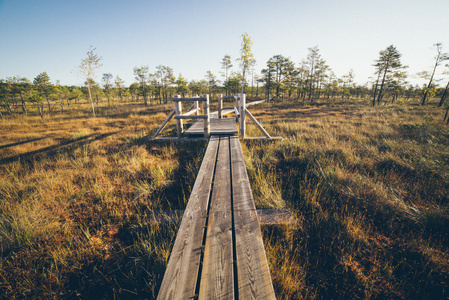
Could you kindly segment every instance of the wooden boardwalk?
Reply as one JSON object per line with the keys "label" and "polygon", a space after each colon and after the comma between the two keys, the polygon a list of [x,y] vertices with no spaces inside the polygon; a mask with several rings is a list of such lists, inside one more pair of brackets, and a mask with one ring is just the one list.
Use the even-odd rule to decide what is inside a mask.
{"label": "wooden boardwalk", "polygon": [[274,292],[267,262],[256,210],[238,136],[212,135],[179,228],[159,293],[158,299],[275,299]]}
{"label": "wooden boardwalk", "polygon": [[[236,124],[235,119],[232,118],[226,119],[210,118],[210,135],[230,135],[237,134],[238,132]],[[185,135],[204,135],[204,120],[199,120],[194,123],[189,129],[184,132]]]}

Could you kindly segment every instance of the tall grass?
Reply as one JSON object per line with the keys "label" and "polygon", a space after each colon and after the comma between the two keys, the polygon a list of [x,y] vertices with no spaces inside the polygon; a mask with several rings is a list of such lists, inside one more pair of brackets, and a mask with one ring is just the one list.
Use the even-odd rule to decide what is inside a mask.
{"label": "tall grass", "polygon": [[[410,105],[396,105],[371,108],[360,106],[349,107],[344,113],[339,105],[304,107],[295,121],[289,111],[294,104],[279,104],[270,109],[273,115],[265,119],[267,131],[286,137],[282,142],[267,144],[245,141],[248,165],[256,160],[267,175],[276,174],[285,205],[293,210],[297,220],[296,226],[263,227],[264,238],[276,292],[281,298],[372,299],[444,299],[448,297],[449,272],[448,199],[449,175],[448,155],[449,129],[437,121],[441,112],[432,107],[421,107]],[[249,168],[252,189],[258,190],[258,172]],[[265,111],[261,110],[258,117],[263,118]]]}
{"label": "tall grass", "polygon": [[[283,299],[442,299],[448,298],[449,270],[448,202],[449,170],[449,129],[439,122],[441,112],[431,105],[424,107],[406,103],[370,108],[369,103],[350,99],[338,102],[319,100],[312,107],[301,103],[271,103],[249,108],[272,136],[283,136],[285,140],[273,142],[243,141],[242,146],[257,208],[290,208],[297,221],[294,225],[263,226],[262,230],[271,274],[277,297]],[[90,117],[88,107],[50,116],[42,121],[39,116],[7,117],[0,124],[0,294],[5,298],[155,299],[157,294],[179,225],[150,223],[147,218],[153,211],[185,208],[207,144],[159,144],[146,141],[163,121],[171,107],[160,105],[145,109],[135,105],[122,105],[115,110],[100,109],[98,118]],[[261,135],[255,124],[248,124],[248,136]],[[175,126],[169,125],[164,134],[174,134]]]}

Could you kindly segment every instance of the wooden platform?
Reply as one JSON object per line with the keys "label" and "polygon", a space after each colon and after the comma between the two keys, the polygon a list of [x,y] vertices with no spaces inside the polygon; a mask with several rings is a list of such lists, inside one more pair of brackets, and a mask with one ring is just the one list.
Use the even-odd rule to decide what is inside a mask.
{"label": "wooden platform", "polygon": [[222,136],[212,135],[179,228],[159,293],[158,299],[275,299],[274,293],[255,207],[239,140],[237,136]]}
{"label": "wooden platform", "polygon": [[[230,135],[237,134],[238,132],[235,119],[231,118],[223,119],[210,118],[210,135]],[[204,135],[204,125],[203,120],[199,120],[192,125],[189,129],[184,132],[185,135]]]}

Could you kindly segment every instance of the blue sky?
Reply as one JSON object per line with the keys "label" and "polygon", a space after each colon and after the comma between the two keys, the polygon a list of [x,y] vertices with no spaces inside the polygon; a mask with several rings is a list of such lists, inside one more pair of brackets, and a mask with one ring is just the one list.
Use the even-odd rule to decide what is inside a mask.
{"label": "blue sky", "polygon": [[[103,73],[118,75],[129,85],[134,81],[133,67],[147,64],[154,73],[156,65],[166,65],[172,68],[177,77],[181,72],[188,80],[205,78],[206,71],[210,70],[219,78],[221,69],[220,61],[225,54],[230,54],[236,71],[242,33],[247,32],[252,38],[257,72],[263,68],[270,57],[281,54],[293,60],[297,66],[307,55],[309,47],[318,46],[322,56],[338,77],[353,69],[358,83],[364,84],[374,71],[372,64],[379,52],[391,44],[395,45],[402,55],[402,62],[409,66],[409,74],[432,69],[435,52],[433,43],[442,42],[444,51],[449,53],[449,0],[295,0],[256,0],[162,0],[158,1],[129,0],[125,1],[109,0],[0,0],[0,79],[17,75],[32,79],[45,70],[53,82],[60,80],[62,84],[81,85],[83,81],[75,70],[91,45],[97,49],[97,53],[103,57],[103,66],[98,72],[98,81]],[[424,83],[424,80],[410,79],[414,83]]]}

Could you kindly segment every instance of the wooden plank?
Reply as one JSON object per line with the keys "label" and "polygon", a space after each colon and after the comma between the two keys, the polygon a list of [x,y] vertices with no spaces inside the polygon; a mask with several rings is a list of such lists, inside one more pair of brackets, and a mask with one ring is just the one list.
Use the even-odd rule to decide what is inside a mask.
{"label": "wooden plank", "polygon": [[219,138],[215,136],[211,136],[208,146],[187,205],[170,257],[167,267],[157,299],[189,299],[195,297],[195,290],[199,274],[200,259],[208,206],[211,186],[215,164],[217,150],[219,142]]}
{"label": "wooden plank", "polygon": [[[236,124],[234,119],[228,118],[230,119],[210,119],[210,135],[225,134],[237,134],[238,132]],[[199,120],[199,121],[194,123],[190,128],[186,130],[184,134],[189,135],[204,135],[204,127],[203,120]]]}
{"label": "wooden plank", "polygon": [[[209,139],[201,138],[186,138],[168,137],[160,137],[153,139],[150,141],[159,142],[207,142],[208,140]],[[150,140],[149,138],[147,139],[143,138],[142,141]]]}
{"label": "wooden plank", "polygon": [[282,140],[285,138],[281,137],[275,137],[271,136],[270,138],[264,137],[266,136],[262,136],[260,137],[246,137],[243,139],[248,140],[252,140],[265,141],[269,141]]}
{"label": "wooden plank", "polygon": [[234,293],[232,233],[231,189],[229,143],[229,137],[221,137],[218,156],[210,207],[204,256],[202,273],[200,286],[199,299],[234,299]]}
{"label": "wooden plank", "polygon": [[[258,209],[256,210],[260,225],[293,225],[297,222],[295,218],[290,210],[281,208],[282,209]],[[151,224],[180,224],[184,210],[156,210],[150,211],[146,220]]]}
{"label": "wooden plank", "polygon": [[182,101],[207,101],[206,97],[202,96],[204,97],[190,97],[180,98],[182,97],[177,98],[173,98],[173,101],[177,102]]}
{"label": "wooden plank", "polygon": [[183,116],[189,116],[194,114],[197,115],[199,110],[198,108],[192,109],[190,109],[193,108],[194,106],[194,104],[192,104],[191,108],[190,108],[189,109],[185,114],[184,112]]}
{"label": "wooden plank", "polygon": [[[189,115],[184,114],[182,115],[176,116],[173,118],[178,119],[206,119],[209,117],[205,115]],[[193,114],[195,112],[191,113]]]}
{"label": "wooden plank", "polygon": [[231,160],[231,168],[234,216],[235,237],[236,245],[237,277],[238,281],[238,294],[240,299],[275,299],[274,290],[272,284],[260,229],[246,169],[240,144],[238,137],[230,136]]}
{"label": "wooden plank", "polygon": [[246,103],[245,107],[247,107],[253,105],[254,105],[265,102],[267,99],[263,99],[263,100],[254,101],[249,103]]}

